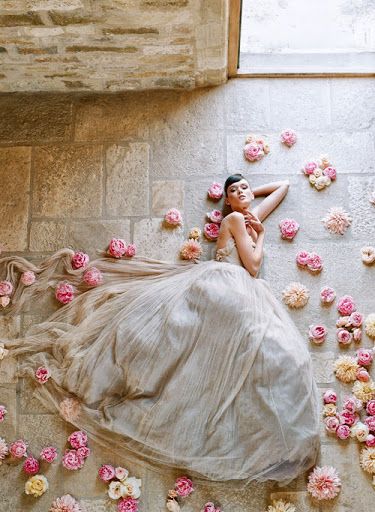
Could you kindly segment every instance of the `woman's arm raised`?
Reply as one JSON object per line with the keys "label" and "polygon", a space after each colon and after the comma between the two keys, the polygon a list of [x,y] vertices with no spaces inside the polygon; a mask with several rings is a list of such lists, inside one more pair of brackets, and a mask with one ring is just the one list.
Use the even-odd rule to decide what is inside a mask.
{"label": "woman's arm raised", "polygon": [[268,195],[262,202],[253,209],[253,213],[262,221],[279,205],[286,195],[288,191],[289,187],[289,180],[281,180],[283,181],[272,182],[252,189],[253,193],[255,197],[264,195]]}
{"label": "woman's arm raised", "polygon": [[252,240],[247,231],[244,216],[238,212],[234,212],[228,216],[228,224],[230,232],[235,240],[238,252],[242,262],[247,271],[254,277],[256,277],[262,262],[263,254],[264,229],[260,222],[254,219],[254,228],[258,231],[258,236],[255,249],[253,247],[251,241]]}

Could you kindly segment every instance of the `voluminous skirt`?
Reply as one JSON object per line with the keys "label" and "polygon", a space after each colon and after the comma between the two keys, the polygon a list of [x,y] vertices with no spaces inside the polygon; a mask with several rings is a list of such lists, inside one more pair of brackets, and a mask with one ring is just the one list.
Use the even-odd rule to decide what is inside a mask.
{"label": "voluminous skirt", "polygon": [[[33,377],[38,366],[48,366],[52,378],[36,389],[37,396],[46,406],[59,411],[72,424],[87,431],[91,437],[118,453],[161,471],[165,466],[185,469],[198,480],[235,481],[244,485],[251,480],[273,480],[286,483],[315,464],[319,449],[319,399],[307,345],[285,308],[274,296],[268,283],[262,279],[255,279],[241,266],[215,261],[176,264],[141,258],[122,260],[102,257],[91,263],[103,272],[104,284],[91,289],[78,286],[80,292],[72,302],[64,306],[44,322],[31,327],[23,338],[14,340],[0,339],[13,354],[19,356],[20,375]],[[39,274],[35,284],[26,289],[20,282],[13,297],[15,310],[36,297],[65,276],[56,270],[57,263],[64,263],[70,282],[81,283],[82,271],[73,270],[69,263],[72,250],[61,250],[38,268],[22,258],[3,258],[0,262],[0,270],[7,268],[7,277],[15,281],[20,271],[33,270]]]}

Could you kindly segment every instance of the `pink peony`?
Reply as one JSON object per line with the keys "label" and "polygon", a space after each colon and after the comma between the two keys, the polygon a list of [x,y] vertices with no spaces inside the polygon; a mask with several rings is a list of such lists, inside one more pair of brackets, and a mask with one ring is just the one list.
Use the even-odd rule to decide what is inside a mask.
{"label": "pink peony", "polygon": [[351,395],[351,396],[345,398],[344,401],[343,405],[343,409],[352,413],[354,413],[357,411],[361,410],[362,406],[362,402],[357,398],[356,397]]}
{"label": "pink peony", "polygon": [[295,131],[291,129],[285,129],[281,134],[281,142],[287,146],[290,147],[294,145],[296,143],[297,139],[297,135]]}
{"label": "pink peony", "polygon": [[303,171],[305,175],[310,175],[314,173],[314,172],[318,167],[318,163],[314,161],[312,161],[306,163],[303,168]]}
{"label": "pink peony", "polygon": [[5,406],[4,405],[0,405],[0,422],[3,422],[7,413],[7,410]]}
{"label": "pink peony", "polygon": [[244,147],[244,155],[247,160],[251,162],[257,161],[263,158],[264,154],[265,154],[262,146],[256,142],[252,142],[247,144]]}
{"label": "pink peony", "polygon": [[177,477],[175,484],[175,488],[179,496],[185,497],[189,495],[194,491],[193,484],[193,483],[189,478],[185,477],[179,477],[178,479]]}
{"label": "pink peony", "polygon": [[342,424],[337,427],[336,434],[338,438],[344,440],[344,439],[348,439],[350,436],[351,431],[349,426],[345,424]]}
{"label": "pink peony", "polygon": [[352,335],[350,332],[343,328],[339,328],[341,329],[337,329],[336,333],[336,337],[338,342],[343,345],[347,345],[351,343],[352,341]]}
{"label": "pink peony", "polygon": [[213,182],[209,188],[207,193],[208,193],[209,198],[216,200],[219,200],[223,195],[223,191],[224,193],[223,187],[220,183],[216,182]]}
{"label": "pink peony", "polygon": [[328,416],[324,421],[326,430],[331,433],[336,433],[337,427],[338,427],[340,423],[338,418],[335,416]]}
{"label": "pink peony", "polygon": [[138,500],[128,497],[126,498],[122,498],[122,499],[118,501],[117,508],[118,512],[137,512],[138,510]]}
{"label": "pink peony", "polygon": [[113,466],[111,465],[105,464],[107,465],[102,465],[99,469],[98,474],[100,479],[105,482],[108,482],[114,478],[115,478],[115,470]]}
{"label": "pink peony", "polygon": [[337,307],[338,310],[341,315],[351,315],[356,309],[356,308],[353,297],[349,295],[344,295],[344,296],[340,298],[338,302]]}
{"label": "pink peony", "polygon": [[360,349],[358,350],[357,351],[357,361],[359,365],[366,366],[371,365],[373,361],[373,353],[372,349]]}
{"label": "pink peony", "polygon": [[108,253],[112,256],[116,258],[120,258],[125,254],[126,250],[126,245],[124,240],[122,239],[112,238],[110,241],[108,248]]}
{"label": "pink peony", "polygon": [[308,257],[307,264],[308,269],[314,272],[320,272],[323,267],[323,263],[321,258],[318,254],[314,253],[310,253]]}
{"label": "pink peony", "polygon": [[80,402],[76,399],[72,398],[66,398],[60,402],[59,406],[60,414],[66,421],[70,422],[74,422],[78,417],[81,411],[81,406]]}
{"label": "pink peony", "polygon": [[220,227],[217,224],[213,223],[206,223],[204,226],[204,234],[208,240],[215,240],[218,238],[219,234]]}
{"label": "pink peony", "polygon": [[45,367],[39,367],[35,372],[35,376],[37,380],[40,384],[45,384],[51,376],[51,373],[49,369]]}
{"label": "pink peony", "polygon": [[177,226],[181,224],[182,222],[182,216],[179,210],[175,208],[170,208],[166,213],[164,219],[167,224],[173,226]]}
{"label": "pink peony", "polygon": [[331,180],[335,180],[336,178],[336,170],[334,167],[330,166],[327,167],[326,166],[323,172],[324,175],[328,176]]}
{"label": "pink peony", "polygon": [[337,394],[333,389],[330,389],[326,390],[323,396],[324,403],[327,404],[331,403],[336,404],[337,400]]}
{"label": "pink peony", "polygon": [[281,234],[281,237],[284,239],[292,240],[296,235],[299,229],[299,224],[293,219],[287,218],[280,221],[279,226]]}
{"label": "pink peony", "polygon": [[199,259],[202,253],[202,249],[201,245],[198,241],[193,239],[189,239],[182,244],[180,251],[181,258],[187,260],[194,260]]}
{"label": "pink peony", "polygon": [[62,463],[65,468],[69,470],[77,470],[83,467],[84,463],[84,459],[78,455],[77,451],[75,450],[66,450],[65,453],[62,458]]}
{"label": "pink peony", "polygon": [[12,443],[9,447],[9,451],[12,456],[16,458],[20,458],[28,456],[27,455],[27,444],[21,439]]}
{"label": "pink peony", "polygon": [[367,416],[369,417],[365,417],[364,422],[368,427],[370,432],[375,432],[375,416]]}
{"label": "pink peony", "polygon": [[75,431],[68,436],[68,440],[71,446],[76,449],[83,447],[87,445],[88,438],[86,432],[82,431]]}
{"label": "pink peony", "polygon": [[5,281],[0,281],[0,296],[6,296],[11,295],[11,294],[13,291],[13,286],[11,282],[9,281],[3,280]]}
{"label": "pink peony", "polygon": [[350,426],[354,425],[359,420],[358,415],[353,412],[351,412],[347,410],[343,410],[339,416],[340,416],[340,423]]}
{"label": "pink peony", "polygon": [[82,508],[79,504],[71,495],[67,494],[57,498],[52,504],[49,512],[82,512]]}
{"label": "pink peony", "polygon": [[296,257],[296,261],[298,265],[303,266],[307,265],[307,264],[309,257],[309,253],[305,251],[301,251],[297,253]]}
{"label": "pink peony", "polygon": [[79,448],[78,447],[77,452],[78,456],[84,459],[85,459],[90,456],[91,452],[90,448],[86,447],[88,446],[84,446]]}
{"label": "pink peony", "polygon": [[83,276],[83,279],[86,284],[90,286],[96,286],[102,283],[103,281],[103,276],[101,272],[95,267],[91,267],[90,269],[86,270],[86,271]]}
{"label": "pink peony", "polygon": [[308,478],[308,482],[307,489],[310,494],[315,498],[319,500],[332,499],[336,497],[340,490],[341,482],[336,469],[330,466],[324,466],[322,467],[316,467],[310,474]]}
{"label": "pink peony", "polygon": [[63,304],[65,304],[69,303],[73,300],[75,291],[74,287],[70,284],[65,281],[61,281],[63,282],[59,282],[56,288],[55,295],[56,299]]}
{"label": "pink peony", "polygon": [[327,330],[325,326],[323,325],[313,325],[313,324],[309,326],[309,337],[311,341],[317,344],[320,344],[325,341],[326,336],[327,334]]}
{"label": "pink peony", "polygon": [[336,293],[333,288],[326,286],[328,287],[323,287],[320,292],[320,296],[321,302],[328,304],[333,302],[336,296]]}
{"label": "pink peony", "polygon": [[210,221],[211,222],[219,224],[222,222],[223,218],[222,212],[220,210],[216,209],[215,209],[210,212],[207,212],[206,216]]}
{"label": "pink peony", "polygon": [[369,400],[366,405],[366,412],[371,416],[375,416],[375,400]]}
{"label": "pink peony", "polygon": [[357,342],[361,341],[362,335],[362,330],[359,328],[357,328],[352,331],[354,341]]}
{"label": "pink peony", "polygon": [[29,286],[31,285],[35,282],[36,278],[35,273],[32,271],[27,271],[23,272],[20,279],[23,285],[24,284],[25,286]]}
{"label": "pink peony", "polygon": [[39,462],[34,457],[30,456],[24,461],[23,468],[23,469],[26,473],[30,475],[34,475],[38,473],[40,468]]}
{"label": "pink peony", "polygon": [[86,253],[79,251],[74,253],[71,260],[72,267],[75,269],[79,269],[84,268],[88,265],[89,261],[89,257]]}
{"label": "pink peony", "polygon": [[6,443],[5,439],[4,439],[0,437],[0,463],[1,465],[1,461],[8,455],[9,451],[8,447]]}
{"label": "pink peony", "polygon": [[203,510],[200,512],[221,512],[221,509],[215,507],[214,503],[210,502],[207,502],[204,506]]}
{"label": "pink peony", "polygon": [[355,312],[351,313],[349,320],[350,321],[350,325],[357,328],[362,326],[363,320],[363,316],[361,313],[354,311]]}
{"label": "pink peony", "polygon": [[50,447],[43,448],[41,452],[40,453],[40,458],[44,461],[50,463],[54,462],[54,461],[57,457],[57,451],[55,447],[49,446]]}
{"label": "pink peony", "polygon": [[360,367],[356,372],[356,379],[362,382],[367,382],[370,380],[370,376],[368,372],[365,368]]}
{"label": "pink peony", "polygon": [[375,447],[375,436],[372,434],[368,434],[365,441],[366,445],[366,446],[371,447]]}
{"label": "pink peony", "polygon": [[136,255],[136,249],[137,251],[136,244],[132,243],[130,244],[128,244],[125,254],[126,257],[132,257]]}

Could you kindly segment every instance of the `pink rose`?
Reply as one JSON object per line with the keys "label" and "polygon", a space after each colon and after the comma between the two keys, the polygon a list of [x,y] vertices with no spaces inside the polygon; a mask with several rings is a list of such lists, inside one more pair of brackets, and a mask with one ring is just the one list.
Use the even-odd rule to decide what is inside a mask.
{"label": "pink rose", "polygon": [[0,422],[3,422],[7,413],[7,410],[5,406],[4,405],[0,405]]}
{"label": "pink rose", "polygon": [[90,448],[89,448],[86,446],[82,446],[77,449],[77,452],[78,456],[84,459],[86,459],[89,455],[90,457],[91,452]]}
{"label": "pink rose", "polygon": [[51,463],[57,458],[57,451],[55,447],[50,446],[43,449],[42,450],[40,454],[40,458],[44,461]]}
{"label": "pink rose", "polygon": [[321,258],[318,254],[314,253],[310,253],[307,262],[307,266],[310,270],[314,272],[318,272],[322,269],[323,265],[322,259]]}
{"label": "pink rose", "polygon": [[366,438],[365,442],[367,447],[375,447],[375,436],[373,434],[369,434]]}
{"label": "pink rose", "polygon": [[363,322],[363,316],[361,313],[357,312],[355,312],[351,313],[349,320],[352,326],[357,328],[361,326]]}
{"label": "pink rose", "polygon": [[369,416],[365,418],[364,422],[368,427],[371,432],[375,432],[375,416]]}
{"label": "pink rose", "polygon": [[12,443],[9,447],[9,451],[12,456],[16,458],[21,458],[27,456],[27,445],[24,441],[20,439]]}
{"label": "pink rose", "polygon": [[356,307],[354,303],[353,297],[349,296],[350,295],[345,295],[339,299],[337,306],[337,308],[341,315],[349,315],[356,310]]}
{"label": "pink rose", "polygon": [[253,143],[249,143],[244,146],[244,155],[247,160],[252,162],[260,160],[264,155],[264,151],[262,146],[256,143],[252,142]]}
{"label": "pink rose", "polygon": [[347,345],[351,343],[352,339],[352,334],[348,331],[345,329],[341,328],[336,330],[336,337],[338,342],[343,345]]}
{"label": "pink rose", "polygon": [[45,384],[48,380],[50,378],[51,374],[49,369],[45,367],[39,367],[35,372],[35,376],[37,380],[40,384]]}
{"label": "pink rose", "polygon": [[70,284],[64,281],[60,282],[59,282],[56,288],[55,295],[56,299],[63,304],[67,304],[69,303],[73,300],[75,291],[74,287]]}
{"label": "pink rose", "polygon": [[220,226],[219,228],[218,224],[212,223],[206,223],[204,226],[204,234],[208,240],[215,240],[218,238],[219,234]]}
{"label": "pink rose", "polygon": [[362,406],[362,402],[354,396],[350,396],[345,398],[343,405],[343,409],[349,412],[354,413],[357,411],[361,410]]}
{"label": "pink rose", "polygon": [[347,410],[343,410],[341,414],[339,415],[341,420],[340,423],[343,423],[350,426],[354,425],[358,420],[358,415]]}
{"label": "pink rose", "polygon": [[307,265],[307,264],[309,257],[309,253],[305,251],[301,251],[297,253],[296,257],[296,261],[298,265],[303,266]]}
{"label": "pink rose", "polygon": [[120,466],[115,468],[115,476],[119,481],[123,480],[127,478],[129,474],[128,470]]}
{"label": "pink rose", "polygon": [[357,328],[352,331],[354,341],[357,342],[361,341],[362,335],[362,330],[359,328]]}
{"label": "pink rose", "polygon": [[289,147],[293,146],[296,142],[297,138],[297,135],[295,131],[291,129],[285,129],[281,134],[281,142],[288,146]]}
{"label": "pink rose", "polygon": [[85,268],[88,264],[89,262],[89,256],[85,253],[79,251],[74,253],[71,260],[72,267],[75,269]]}
{"label": "pink rose", "polygon": [[24,461],[23,468],[23,469],[27,474],[32,475],[34,475],[38,473],[40,468],[39,462],[34,457],[30,456]]}
{"label": "pink rose", "polygon": [[350,325],[350,317],[348,316],[341,316],[343,317],[339,317],[336,322],[336,327],[340,328],[341,327],[349,327]]}
{"label": "pink rose", "polygon": [[324,403],[327,404],[331,403],[336,404],[337,400],[337,394],[333,389],[330,389],[326,390],[323,396]]}
{"label": "pink rose", "polygon": [[166,213],[164,219],[166,223],[172,226],[176,226],[181,224],[182,222],[182,216],[179,210],[175,208],[170,208]]}
{"label": "pink rose", "polygon": [[332,180],[335,180],[336,178],[336,170],[334,167],[330,166],[329,166],[324,169],[323,174],[327,176]]}
{"label": "pink rose", "polygon": [[68,440],[71,446],[76,449],[86,446],[88,439],[87,434],[83,431],[75,431],[68,436]]}
{"label": "pink rose", "polygon": [[375,416],[375,400],[369,400],[366,405],[366,411],[369,415],[374,416]]}
{"label": "pink rose", "polygon": [[323,325],[313,325],[313,324],[309,326],[309,337],[311,341],[317,344],[324,342],[327,334],[327,330],[325,326]]}
{"label": "pink rose", "polygon": [[358,350],[357,351],[357,361],[359,365],[366,366],[370,365],[373,361],[373,354],[372,349],[360,349]]}
{"label": "pink rose", "polygon": [[218,200],[223,196],[223,187],[220,183],[216,182],[213,182],[209,188],[207,193],[208,193],[209,198],[213,199]]}
{"label": "pink rose", "polygon": [[189,478],[185,477],[179,477],[178,479],[177,477],[175,484],[175,488],[177,492],[180,496],[185,497],[192,493],[194,489],[193,487],[193,483]]}
{"label": "pink rose", "polygon": [[318,163],[313,161],[309,162],[307,162],[304,166],[303,170],[304,174],[309,175],[313,174],[314,172],[318,167]]}
{"label": "pink rose", "polygon": [[35,282],[36,278],[35,273],[32,271],[26,271],[24,272],[23,272],[20,279],[22,283],[26,286],[30,286],[31,285]]}
{"label": "pink rose", "polygon": [[102,465],[99,470],[98,473],[99,477],[102,481],[107,482],[115,478],[115,470],[113,466],[108,464],[106,465]]}
{"label": "pink rose", "polygon": [[0,281],[0,296],[5,296],[10,295],[13,291],[13,286],[11,282],[4,280],[5,281]]}
{"label": "pink rose", "polygon": [[86,271],[83,276],[83,279],[86,284],[90,286],[96,286],[102,283],[103,281],[103,276],[101,272],[96,267],[92,267]]}
{"label": "pink rose", "polygon": [[324,421],[326,430],[331,433],[336,433],[337,428],[339,425],[339,419],[335,416],[328,416]]}
{"label": "pink rose", "polygon": [[332,303],[334,300],[336,296],[336,293],[333,288],[326,286],[328,287],[323,287],[320,292],[320,298],[323,303]]}
{"label": "pink rose", "polygon": [[63,454],[62,463],[65,468],[69,470],[77,470],[83,467],[84,463],[84,459],[78,455],[77,451],[75,450],[66,450],[64,456]]}
{"label": "pink rose", "polygon": [[125,254],[126,250],[126,245],[124,240],[122,239],[112,238],[109,244],[108,251],[108,253],[112,256],[116,258],[120,258]]}
{"label": "pink rose", "polygon": [[370,376],[368,372],[365,368],[361,367],[357,369],[356,374],[356,379],[362,382],[367,382],[370,380]]}
{"label": "pink rose", "polygon": [[223,218],[222,212],[220,210],[216,209],[215,209],[210,212],[207,212],[206,216],[211,222],[219,224],[222,222]]}
{"label": "pink rose", "polygon": [[280,221],[279,226],[281,233],[281,237],[284,239],[292,240],[296,235],[299,229],[299,224],[293,219],[287,218]]}
{"label": "pink rose", "polygon": [[350,436],[350,428],[348,425],[342,424],[337,427],[336,434],[338,438],[344,440],[349,438]]}
{"label": "pink rose", "polygon": [[135,499],[130,497],[126,497],[128,498],[123,498],[118,501],[117,508],[118,512],[137,512],[138,510],[138,500]]}
{"label": "pink rose", "polygon": [[128,244],[125,254],[126,257],[131,257],[135,256],[136,252],[136,244],[132,243],[130,244]]}

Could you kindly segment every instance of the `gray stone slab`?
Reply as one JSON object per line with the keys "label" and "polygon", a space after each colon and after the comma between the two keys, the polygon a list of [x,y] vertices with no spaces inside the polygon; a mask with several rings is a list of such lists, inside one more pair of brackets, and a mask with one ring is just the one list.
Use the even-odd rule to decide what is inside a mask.
{"label": "gray stone slab", "polygon": [[369,106],[375,104],[375,84],[373,79],[369,77],[358,81],[356,78],[344,78],[341,80],[330,79],[331,95],[331,109],[332,127],[339,130],[343,129],[356,131],[360,129],[368,129],[373,125],[374,119],[374,109]]}
{"label": "gray stone slab", "polygon": [[270,108],[269,99],[270,81],[266,79],[254,79],[250,80],[230,80],[225,88],[226,126],[228,130],[241,131],[247,128],[249,132],[266,129],[269,129],[271,124],[270,117]]}
{"label": "gray stone slab", "polygon": [[184,198],[185,194],[184,187],[184,182],[181,180],[157,180],[152,183],[152,211],[155,216],[163,216],[167,210],[173,207],[182,210],[184,207]]}
{"label": "gray stone slab", "polygon": [[179,254],[180,248],[184,240],[184,233],[182,227],[164,227],[163,219],[157,218],[140,220],[134,224],[134,241],[137,246],[139,255],[166,261],[180,261]]}

